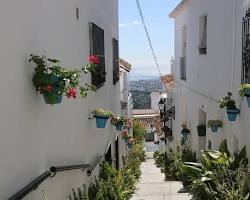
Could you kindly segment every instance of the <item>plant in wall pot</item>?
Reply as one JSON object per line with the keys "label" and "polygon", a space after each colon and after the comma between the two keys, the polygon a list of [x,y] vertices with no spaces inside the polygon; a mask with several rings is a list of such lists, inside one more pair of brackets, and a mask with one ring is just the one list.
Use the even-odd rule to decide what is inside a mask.
{"label": "plant in wall pot", "polygon": [[122,139],[126,142],[124,143],[128,143],[129,137],[128,132],[127,131],[123,131],[122,134]]}
{"label": "plant in wall pot", "polygon": [[124,125],[126,124],[127,120],[124,116],[120,116],[122,117],[112,117],[111,122],[116,128],[116,130],[122,131]]}
{"label": "plant in wall pot", "polygon": [[132,136],[129,136],[127,145],[129,149],[132,149],[134,141],[135,141]]}
{"label": "plant in wall pot", "polygon": [[92,113],[94,117],[96,120],[96,124],[97,128],[105,128],[106,126],[107,120],[111,117],[113,116],[112,112],[104,110],[105,109],[99,108],[95,110]]}
{"label": "plant in wall pot", "polygon": [[239,93],[241,97],[244,97],[245,96],[247,100],[249,109],[250,107],[250,84],[244,84],[240,86]]}
{"label": "plant in wall pot", "polygon": [[93,61],[93,60],[89,58],[89,64],[84,65],[78,69],[77,68],[71,69],[65,68],[61,66],[60,61],[56,59],[48,58],[43,55],[30,55],[31,57],[29,61],[36,65],[35,70],[33,77],[33,83],[37,91],[39,91],[43,96],[46,104],[52,104],[50,105],[58,104],[62,102],[62,97],[65,96],[69,98],[77,98],[78,91],[82,97],[86,97],[88,91],[96,91],[96,87],[92,85],[86,84],[84,86],[80,85],[81,73],[86,73],[90,72],[95,71],[98,61],[98,57],[96,57],[97,60]]}
{"label": "plant in wall pot", "polygon": [[218,128],[222,128],[223,126],[223,122],[220,120],[209,120],[207,125],[209,129],[210,127],[211,129],[211,131],[214,132],[218,132]]}
{"label": "plant in wall pot", "polygon": [[220,108],[225,108],[226,106],[228,118],[229,121],[236,121],[237,116],[240,112],[240,111],[236,106],[235,100],[232,99],[232,93],[228,92],[228,95],[220,100],[219,103]]}
{"label": "plant in wall pot", "polygon": [[198,136],[202,137],[205,136],[206,136],[206,125],[200,124],[202,125],[198,125],[197,128]]}

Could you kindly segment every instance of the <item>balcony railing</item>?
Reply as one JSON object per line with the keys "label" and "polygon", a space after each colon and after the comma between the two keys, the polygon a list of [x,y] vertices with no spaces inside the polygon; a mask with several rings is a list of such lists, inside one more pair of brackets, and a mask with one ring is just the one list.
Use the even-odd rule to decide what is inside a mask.
{"label": "balcony railing", "polygon": [[180,57],[180,79],[186,81],[186,57]]}

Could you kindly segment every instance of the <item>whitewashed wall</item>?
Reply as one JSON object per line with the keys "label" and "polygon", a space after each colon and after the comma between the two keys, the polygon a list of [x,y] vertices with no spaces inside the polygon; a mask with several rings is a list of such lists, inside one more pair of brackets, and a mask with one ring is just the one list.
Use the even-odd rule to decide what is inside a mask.
{"label": "whitewashed wall", "polygon": [[[52,165],[65,165],[91,162],[97,155],[104,152],[108,144],[112,142],[117,133],[108,122],[106,130],[97,129],[94,120],[88,120],[89,113],[97,107],[101,107],[111,110],[115,113],[120,113],[120,106],[119,85],[113,85],[112,50],[112,37],[118,38],[118,0],[76,0],[72,1],[64,0],[25,0],[21,1],[3,0],[0,7],[0,21],[1,27],[0,36],[0,61],[1,65],[0,86],[2,94],[0,108],[0,182],[0,199],[7,199],[33,179],[42,173]],[[34,66],[28,63],[29,54],[40,54],[45,51],[48,56],[60,59],[65,66],[77,66],[87,62],[87,58],[89,54],[89,22],[94,22],[105,30],[106,78],[105,85],[86,99],[68,100],[63,98],[63,104],[53,106],[45,105],[42,96],[37,93],[32,84],[32,77]],[[41,189],[44,189],[49,199],[65,199],[71,191],[71,186],[78,186],[91,180],[83,173],[77,170],[58,174],[55,178],[45,182],[41,187],[26,198],[31,200],[42,199]],[[77,20],[75,10],[78,5],[81,19]],[[89,74],[86,78],[90,80]]]}
{"label": "whitewashed wall", "polygon": [[[175,57],[173,71],[177,79],[177,88],[175,92],[175,96],[176,112],[177,118],[174,126],[176,137],[179,138],[180,126],[183,121],[182,107],[183,103],[181,99],[186,99],[187,111],[187,124],[192,133],[191,141],[193,150],[198,151],[200,150],[196,127],[199,123],[199,109],[205,111],[207,120],[216,118],[224,120],[224,127],[216,134],[212,133],[207,129],[206,146],[207,149],[209,139],[212,143],[212,149],[218,149],[221,140],[227,137],[229,147],[232,151],[236,150],[234,147],[234,138],[239,138],[239,148],[248,143],[249,139],[249,110],[247,109],[245,100],[242,105],[238,93],[238,89],[240,85],[241,63],[241,22],[246,10],[249,5],[249,1],[221,0],[223,1],[199,0],[187,0],[183,7],[177,11],[175,19]],[[228,122],[225,110],[219,109],[217,101],[226,95],[228,91],[232,91],[239,107],[243,109],[240,117],[237,122]],[[181,30],[185,24],[187,27],[187,81],[185,82],[178,80],[180,76],[180,72],[181,42]],[[199,17],[207,13],[208,24],[207,51],[207,55],[199,55],[198,51],[199,39]],[[250,157],[250,147],[247,147],[248,154]]]}

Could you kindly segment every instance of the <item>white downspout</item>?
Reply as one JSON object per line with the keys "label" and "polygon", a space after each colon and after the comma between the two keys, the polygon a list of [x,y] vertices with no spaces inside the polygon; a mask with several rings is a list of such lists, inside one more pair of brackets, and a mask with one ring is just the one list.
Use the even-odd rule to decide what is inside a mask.
{"label": "white downspout", "polygon": [[[236,14],[237,0],[233,0],[233,29],[231,30],[233,30],[232,34],[233,32],[232,38],[233,42],[232,51],[232,61],[231,78],[231,91],[233,94],[234,88],[234,78],[235,80],[234,73],[235,60],[236,44]],[[233,139],[232,135],[233,135],[232,129],[233,125],[231,121],[230,123],[230,126],[229,141],[230,139],[229,144],[230,145],[229,147],[231,151],[232,153],[233,151],[233,144],[232,137]]]}

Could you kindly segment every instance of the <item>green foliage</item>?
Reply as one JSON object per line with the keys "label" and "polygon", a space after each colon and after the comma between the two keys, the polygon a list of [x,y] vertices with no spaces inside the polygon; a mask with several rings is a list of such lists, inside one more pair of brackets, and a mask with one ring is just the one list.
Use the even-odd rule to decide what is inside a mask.
{"label": "green foliage", "polygon": [[113,125],[125,125],[128,121],[128,119],[127,118],[123,116],[119,117],[112,116],[111,123]]}
{"label": "green foliage", "polygon": [[228,109],[232,109],[232,110],[236,109],[235,99],[234,101],[232,98],[232,93],[230,92],[228,92],[228,95],[219,100],[219,107],[222,108],[226,107]]}
{"label": "green foliage", "polygon": [[139,120],[133,120],[133,135],[136,141],[140,143],[143,142],[147,132],[145,128],[143,128],[139,122]]}
{"label": "green foliage", "polygon": [[[80,83],[81,74],[82,72],[86,73],[95,70],[96,64],[91,63],[83,66],[81,69],[70,69],[62,67],[60,61],[56,59],[47,58],[46,56],[32,55],[31,53],[29,62],[33,62],[36,66],[33,78],[33,83],[37,90],[42,94],[53,97],[57,95],[77,98],[76,97],[76,90],[79,90],[81,97],[86,97],[88,91],[96,91],[95,86],[87,84],[82,86]],[[71,92],[69,91],[73,91],[73,95]],[[53,101],[50,103],[53,104]]]}
{"label": "green foliage", "polygon": [[246,93],[250,91],[250,84],[243,84],[240,86],[239,93],[241,97],[244,97]]}
{"label": "green foliage", "polygon": [[72,189],[73,197],[71,195],[69,196],[69,200],[87,200],[86,187],[85,183],[83,186],[83,189],[79,188],[78,187],[76,191],[74,188]]}
{"label": "green foliage", "polygon": [[127,164],[123,169],[117,170],[112,166],[105,162],[101,165],[99,178],[95,182],[90,185],[88,192],[89,200],[130,200],[136,188],[135,186],[139,179],[141,174],[140,166],[144,153],[140,144],[135,144],[128,155]]}
{"label": "green foliage", "polygon": [[105,110],[101,108],[97,108],[99,109],[96,109],[92,112],[94,116],[105,116],[109,117],[113,116],[113,113],[110,111]]}
{"label": "green foliage", "polygon": [[220,147],[220,151],[203,151],[202,154],[201,162],[199,163],[186,162],[182,167],[182,171],[193,179],[191,193],[195,199],[216,200],[225,199],[232,200],[230,199],[239,200],[248,199],[250,194],[249,185],[249,180],[250,174],[247,168],[248,161],[246,155],[246,149],[245,147],[238,153],[231,155],[227,149],[226,140],[224,140]]}
{"label": "green foliage", "polygon": [[223,126],[223,122],[220,120],[209,120],[207,126],[209,127],[207,128],[214,127],[218,127],[222,128]]}

